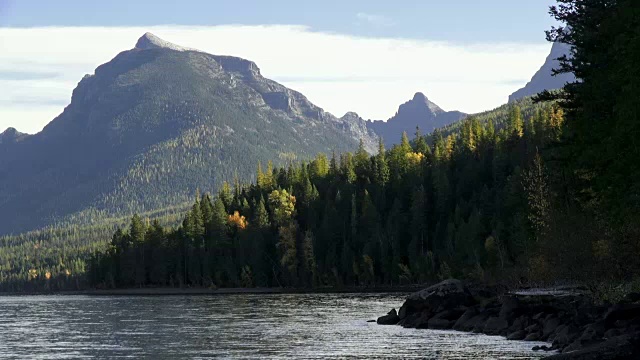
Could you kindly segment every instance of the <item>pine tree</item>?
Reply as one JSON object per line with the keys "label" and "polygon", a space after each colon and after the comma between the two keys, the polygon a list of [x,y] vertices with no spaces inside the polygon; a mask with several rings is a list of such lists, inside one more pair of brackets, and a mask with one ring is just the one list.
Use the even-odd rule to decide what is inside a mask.
{"label": "pine tree", "polygon": [[129,235],[133,244],[138,245],[144,243],[144,238],[146,231],[146,226],[141,218],[138,214],[134,214],[131,219],[129,231]]}
{"label": "pine tree", "polygon": [[377,184],[384,187],[388,183],[390,174],[389,166],[388,166],[386,158],[386,153],[384,145],[382,138],[379,138],[378,148],[378,152],[375,158],[376,169],[375,180]]}
{"label": "pine tree", "polygon": [[523,136],[524,125],[521,113],[520,107],[516,105],[513,105],[510,111],[509,120],[509,125],[508,130],[511,136],[514,136],[519,138]]}
{"label": "pine tree", "polygon": [[420,153],[424,155],[427,155],[430,151],[429,147],[426,141],[425,137],[423,137],[420,130],[418,126],[416,126],[415,138],[414,143],[414,148],[416,153]]}

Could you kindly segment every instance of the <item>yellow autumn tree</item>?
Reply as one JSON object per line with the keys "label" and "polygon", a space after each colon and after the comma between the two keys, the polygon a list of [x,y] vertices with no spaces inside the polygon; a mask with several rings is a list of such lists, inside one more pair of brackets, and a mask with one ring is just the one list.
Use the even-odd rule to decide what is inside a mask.
{"label": "yellow autumn tree", "polygon": [[232,227],[234,227],[240,230],[244,230],[247,227],[248,223],[245,217],[246,216],[239,215],[241,214],[237,211],[236,210],[233,214],[228,216],[228,224]]}
{"label": "yellow autumn tree", "polygon": [[409,152],[405,154],[405,155],[407,162],[407,169],[412,171],[420,166],[424,158],[424,154],[416,152]]}

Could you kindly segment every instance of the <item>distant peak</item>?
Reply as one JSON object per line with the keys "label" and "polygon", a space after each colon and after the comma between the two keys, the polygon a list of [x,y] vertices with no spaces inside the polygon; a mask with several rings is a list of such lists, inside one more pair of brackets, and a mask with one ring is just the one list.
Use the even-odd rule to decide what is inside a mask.
{"label": "distant peak", "polygon": [[141,50],[155,49],[160,48],[164,48],[179,51],[184,51],[193,50],[188,48],[180,46],[164,40],[153,34],[148,32],[141,36],[138,40],[136,44],[135,48]]}
{"label": "distant peak", "polygon": [[414,94],[413,101],[428,101],[427,97],[421,92],[417,92]]}
{"label": "distant peak", "polygon": [[411,100],[410,100],[399,106],[396,116],[400,115],[402,117],[419,117],[428,117],[436,115],[445,112],[439,106],[432,102],[421,92],[416,92]]}
{"label": "distant peak", "polygon": [[350,111],[346,113],[345,113],[342,118],[360,118],[360,117],[356,112]]}
{"label": "distant peak", "polygon": [[5,131],[0,134],[14,134],[18,133],[17,129],[16,129],[13,127],[8,127]]}
{"label": "distant peak", "polygon": [[13,127],[9,127],[4,131],[0,133],[0,143],[7,142],[11,142],[16,141],[28,135],[29,134],[25,134],[18,131],[14,128]]}

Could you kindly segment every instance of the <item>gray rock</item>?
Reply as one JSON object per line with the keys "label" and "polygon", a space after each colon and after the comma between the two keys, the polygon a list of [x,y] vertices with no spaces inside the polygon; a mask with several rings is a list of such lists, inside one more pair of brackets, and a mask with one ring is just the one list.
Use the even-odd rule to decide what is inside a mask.
{"label": "gray rock", "polygon": [[573,349],[569,347],[565,348],[562,353],[547,357],[545,360],[633,360],[640,359],[640,335],[637,333],[623,335],[595,344],[582,348],[577,347]]}
{"label": "gray rock", "polygon": [[525,332],[526,330],[529,334],[530,333],[536,332],[541,330],[539,325],[537,324],[533,324],[525,328]]}
{"label": "gray rock", "polygon": [[473,318],[478,315],[478,311],[475,307],[471,307],[466,310],[461,317],[457,320],[453,326],[454,331],[455,330],[462,331],[470,331],[473,327],[475,324],[470,327],[466,324]]}
{"label": "gray rock", "polygon": [[558,329],[553,341],[554,346],[557,346],[562,348],[568,345],[576,339],[580,335],[579,330],[573,325],[566,325],[562,329]]}
{"label": "gray rock", "polygon": [[560,319],[556,317],[552,317],[544,322],[543,329],[542,338],[545,339],[549,338],[556,330],[560,325],[561,323]]}
{"label": "gray rock", "polygon": [[606,331],[603,336],[606,339],[614,338],[623,334],[623,331],[620,329],[613,328]]}
{"label": "gray rock", "polygon": [[499,317],[490,317],[486,322],[484,328],[483,333],[489,335],[498,335],[502,333],[506,332],[509,325],[506,320]]}
{"label": "gray rock", "polygon": [[527,332],[523,330],[519,330],[512,333],[507,336],[507,340],[522,340],[527,336]]}
{"label": "gray rock", "polygon": [[526,316],[521,316],[517,318],[516,318],[511,325],[508,330],[508,332],[516,332],[516,331],[525,329],[529,324],[528,319]]}
{"label": "gray rock", "polygon": [[616,321],[621,320],[628,321],[636,318],[640,318],[640,304],[617,304],[608,309],[604,317],[604,323],[607,328],[613,327]]}
{"label": "gray rock", "polygon": [[[473,305],[475,301],[466,287],[458,280],[447,280],[415,293],[409,296],[401,308],[400,312],[404,327],[416,327],[426,321],[435,314],[445,311],[451,311],[457,318],[462,312],[464,307]],[[414,320],[420,319],[411,315],[418,314],[427,314],[428,318],[419,323]],[[450,316],[447,320],[454,320]]]}
{"label": "gray rock", "polygon": [[397,324],[400,320],[395,309],[392,309],[387,315],[379,317],[376,322],[380,325],[393,325]]}
{"label": "gray rock", "polygon": [[541,337],[541,335],[539,332],[535,332],[527,335],[523,340],[526,341],[539,341]]}

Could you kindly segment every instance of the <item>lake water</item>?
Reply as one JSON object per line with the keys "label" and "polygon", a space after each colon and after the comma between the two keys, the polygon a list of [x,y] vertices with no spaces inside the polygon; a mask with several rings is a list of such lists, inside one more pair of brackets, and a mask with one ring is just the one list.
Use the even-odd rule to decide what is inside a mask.
{"label": "lake water", "polygon": [[86,296],[34,296],[0,297],[0,358],[121,358],[256,358],[267,359],[292,358],[315,359],[338,358],[368,359],[383,358],[469,359],[537,359],[545,355],[530,350],[536,343],[512,342],[499,337],[444,331],[405,329],[398,326],[382,326],[366,322],[402,305],[404,296],[396,294],[313,294],[271,295],[253,294],[248,295],[180,296],[126,296],[108,297]]}

